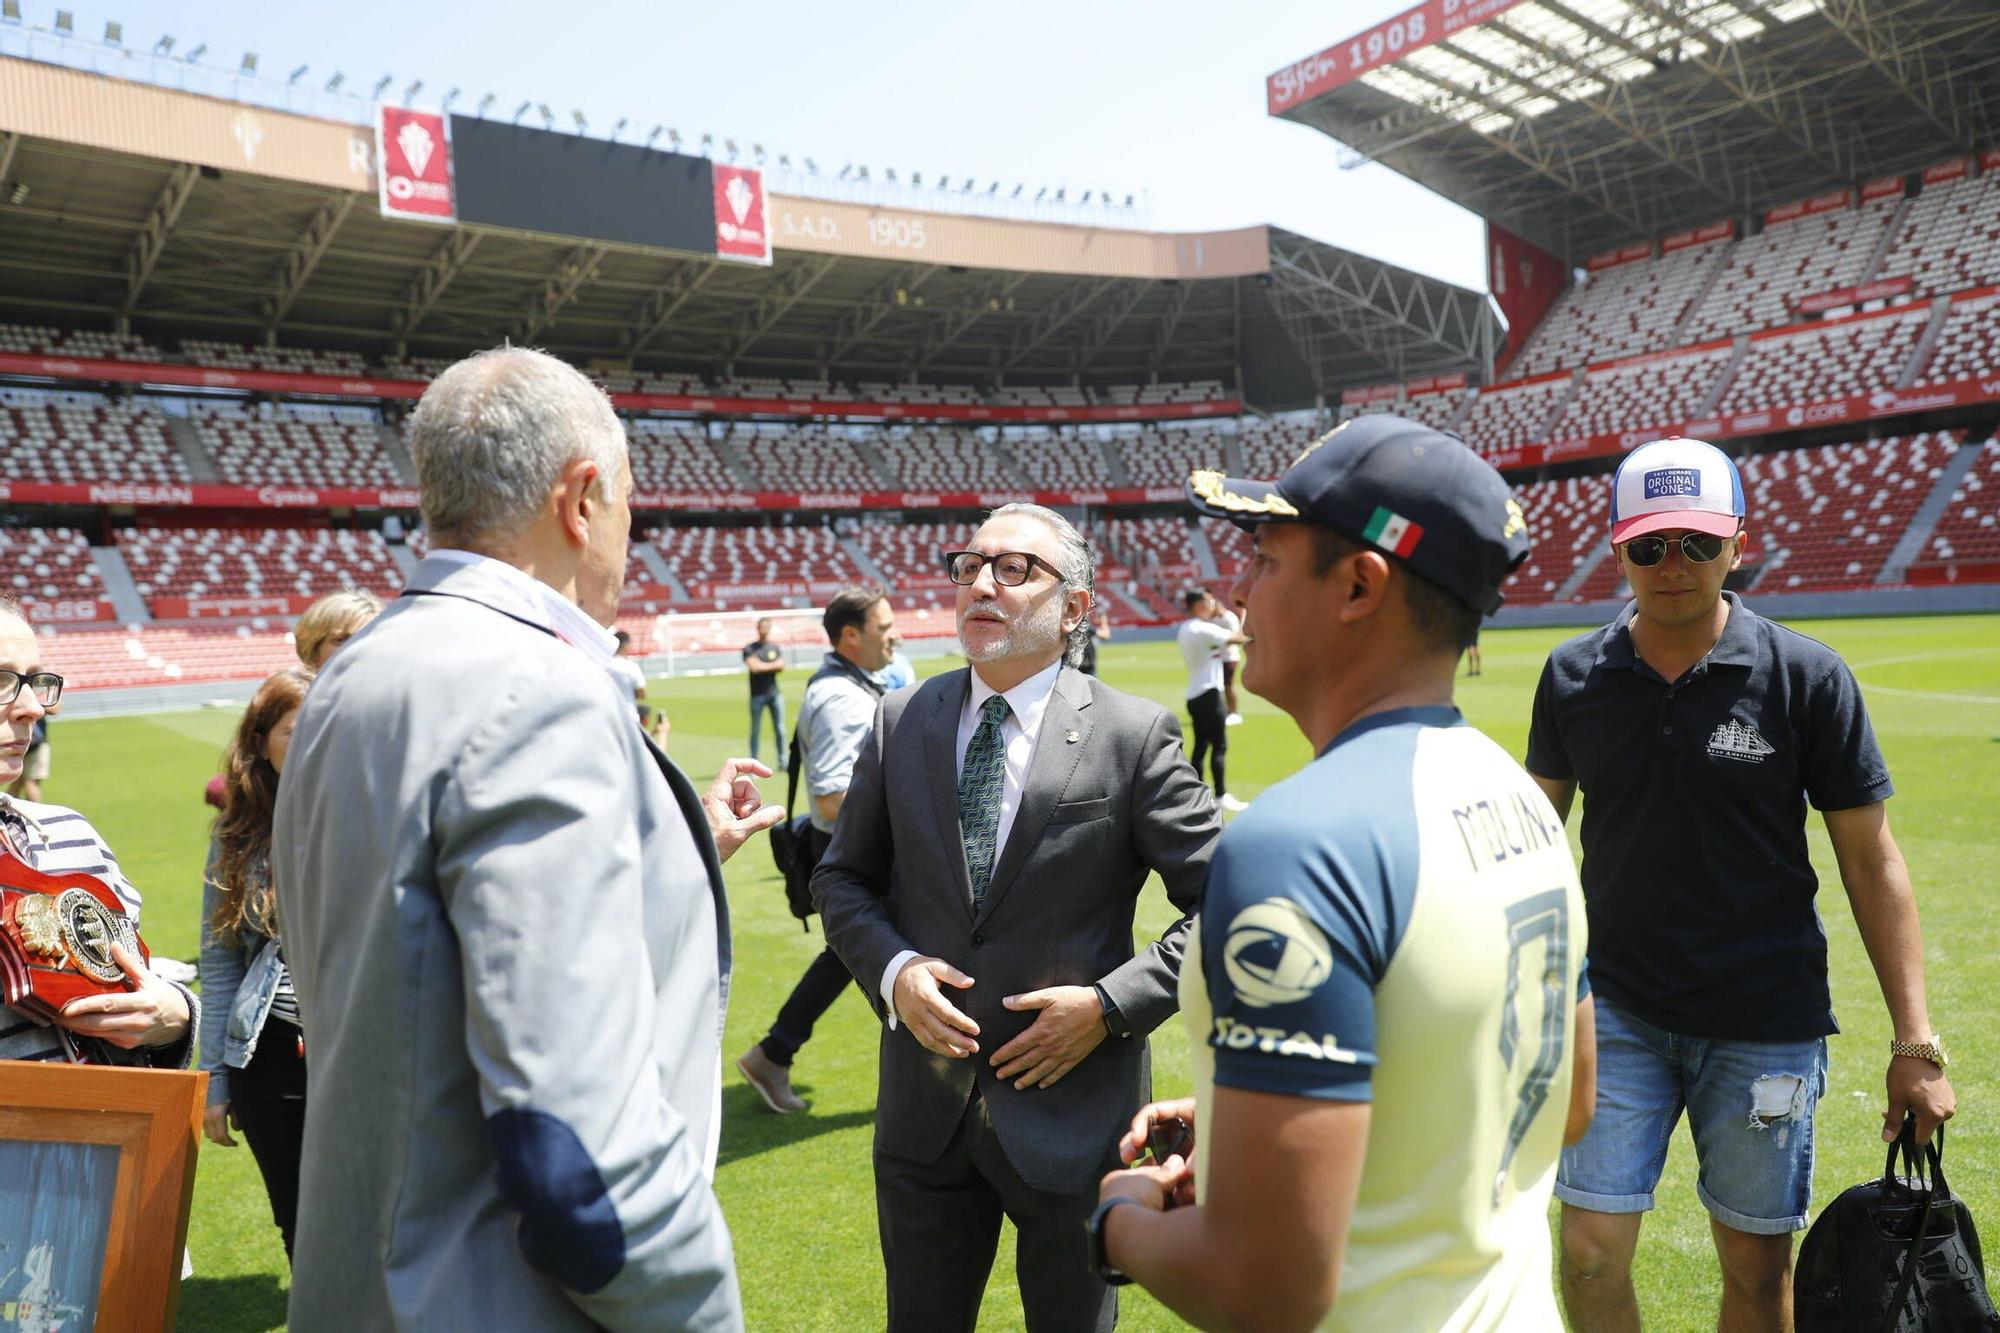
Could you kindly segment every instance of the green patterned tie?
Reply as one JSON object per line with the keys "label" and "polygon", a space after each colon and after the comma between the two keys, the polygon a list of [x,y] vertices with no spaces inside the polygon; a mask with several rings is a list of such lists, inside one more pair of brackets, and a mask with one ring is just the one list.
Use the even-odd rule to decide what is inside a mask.
{"label": "green patterned tie", "polygon": [[1011,709],[1003,695],[992,695],[981,706],[981,719],[967,748],[957,787],[958,810],[965,858],[970,877],[975,914],[981,906],[993,871],[1004,786],[1005,759],[1002,726]]}

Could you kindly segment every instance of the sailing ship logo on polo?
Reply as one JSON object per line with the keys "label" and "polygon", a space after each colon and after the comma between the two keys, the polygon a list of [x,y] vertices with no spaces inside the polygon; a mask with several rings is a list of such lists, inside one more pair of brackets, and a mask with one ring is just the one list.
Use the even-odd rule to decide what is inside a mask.
{"label": "sailing ship logo on polo", "polygon": [[1710,756],[1739,762],[1760,763],[1776,749],[1752,727],[1732,718],[1715,727],[1706,747]]}

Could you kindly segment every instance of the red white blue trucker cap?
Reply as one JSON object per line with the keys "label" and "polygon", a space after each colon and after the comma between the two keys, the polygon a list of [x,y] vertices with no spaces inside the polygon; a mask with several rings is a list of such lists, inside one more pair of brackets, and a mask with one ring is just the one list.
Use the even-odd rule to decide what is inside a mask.
{"label": "red white blue trucker cap", "polygon": [[1626,457],[1614,475],[1611,511],[1611,541],[1615,546],[1636,537],[1664,530],[1691,530],[1723,537],[1734,536],[1742,526],[1746,506],[1740,476],[1734,462],[1715,446],[1698,440],[1676,437],[1644,444]]}

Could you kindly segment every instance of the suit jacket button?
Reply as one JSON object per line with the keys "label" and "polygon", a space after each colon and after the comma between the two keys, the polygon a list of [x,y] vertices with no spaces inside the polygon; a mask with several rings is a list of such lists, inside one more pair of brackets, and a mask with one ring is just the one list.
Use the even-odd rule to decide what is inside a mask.
{"label": "suit jacket button", "polygon": [[982,947],[985,942],[985,936],[980,932],[975,931],[971,937],[970,943],[972,947],[977,948]]}

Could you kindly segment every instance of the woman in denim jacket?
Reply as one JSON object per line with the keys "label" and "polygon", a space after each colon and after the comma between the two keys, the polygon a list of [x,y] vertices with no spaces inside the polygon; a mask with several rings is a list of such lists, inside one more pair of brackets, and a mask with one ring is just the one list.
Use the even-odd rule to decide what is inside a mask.
{"label": "woman in denim jacket", "polygon": [[200,972],[204,995],[200,1036],[201,1066],[211,1074],[203,1131],[218,1146],[235,1147],[230,1128],[242,1131],[258,1164],[289,1259],[294,1239],[306,1085],[303,1044],[290,977],[280,948],[269,867],[269,853],[276,793],[296,718],[312,676],[296,667],[273,674],[258,688],[224,756],[224,810],[216,821],[204,881]]}

